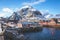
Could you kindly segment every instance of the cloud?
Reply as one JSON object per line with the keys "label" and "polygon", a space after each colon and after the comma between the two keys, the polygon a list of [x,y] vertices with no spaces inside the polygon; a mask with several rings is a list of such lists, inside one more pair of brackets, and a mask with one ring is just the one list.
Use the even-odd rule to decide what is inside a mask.
{"label": "cloud", "polygon": [[29,2],[25,2],[21,5],[34,5],[47,1],[45,0],[36,0],[38,1],[27,3]]}
{"label": "cloud", "polygon": [[2,11],[5,12],[10,13],[14,13],[12,12],[14,11],[9,8],[3,8]]}
{"label": "cloud", "polygon": [[46,13],[49,13],[49,10],[45,10]]}
{"label": "cloud", "polygon": [[18,11],[20,9],[18,8],[13,8],[15,9],[9,8],[2,8],[0,12],[0,17],[7,17],[8,15],[8,17],[12,15],[12,13]]}
{"label": "cloud", "polygon": [[10,16],[13,12],[13,10],[9,8],[2,8],[2,10],[0,12],[0,17],[5,17]]}
{"label": "cloud", "polygon": [[20,8],[15,8],[14,11],[15,12],[20,10]]}
{"label": "cloud", "polygon": [[0,17],[8,17],[13,13],[2,12],[0,12]]}
{"label": "cloud", "polygon": [[47,14],[45,15],[49,14],[50,11],[48,10],[41,10],[39,11],[43,14],[41,15],[44,15]]}
{"label": "cloud", "polygon": [[0,17],[2,17],[6,15],[2,13],[1,14],[0,12]]}

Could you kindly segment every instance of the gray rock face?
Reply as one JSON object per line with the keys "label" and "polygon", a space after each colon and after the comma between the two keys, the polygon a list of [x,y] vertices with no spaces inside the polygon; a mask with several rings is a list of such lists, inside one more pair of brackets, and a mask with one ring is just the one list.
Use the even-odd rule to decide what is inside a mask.
{"label": "gray rock face", "polygon": [[36,18],[37,20],[40,19],[46,19],[44,18],[48,16],[46,15],[50,16],[48,14],[50,13],[47,13],[43,15],[41,12],[30,6],[25,6],[21,8],[20,7],[20,11],[19,9],[18,11],[13,13],[9,18],[11,20],[18,20],[22,19],[23,21],[23,17],[25,19],[29,18],[27,19],[31,18],[29,19],[34,18],[32,19]]}
{"label": "gray rock face", "polygon": [[41,12],[37,10],[30,6],[24,6],[26,7],[22,7],[19,11],[20,16],[24,18],[24,17],[28,18],[26,17],[39,17],[40,16],[41,17],[42,16]]}
{"label": "gray rock face", "polygon": [[20,15],[17,14],[19,13],[14,12],[9,18],[9,20],[17,20],[21,19]]}

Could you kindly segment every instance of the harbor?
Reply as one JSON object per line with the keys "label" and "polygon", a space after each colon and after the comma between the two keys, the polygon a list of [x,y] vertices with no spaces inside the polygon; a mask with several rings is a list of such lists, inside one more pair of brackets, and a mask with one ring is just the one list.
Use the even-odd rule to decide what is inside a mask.
{"label": "harbor", "polygon": [[[35,31],[30,32],[32,31],[28,32],[22,32],[18,31],[20,32],[16,31],[19,29],[7,29],[5,35],[6,38],[4,39],[9,40],[9,39],[12,40],[60,40],[60,35],[59,37],[60,33],[60,29],[58,28],[51,28],[43,27],[42,30],[37,31],[33,32]],[[8,35],[7,36],[7,34],[8,34]]]}
{"label": "harbor", "polygon": [[[0,38],[2,40],[60,40],[59,36],[60,38],[59,34],[60,36],[60,28],[59,27],[55,28],[57,27],[50,27],[52,26],[48,27],[47,26],[39,27],[24,27],[26,28],[22,27],[24,28],[19,28],[14,26],[14,27],[9,26],[5,29],[4,35],[1,35]],[[8,25],[3,24],[4,28],[5,27]],[[2,25],[1,24],[1,26],[2,26]]]}
{"label": "harbor", "polygon": [[[42,6],[37,6],[37,5],[35,6],[35,4],[38,4],[46,1],[45,0],[35,0],[34,2],[32,0],[30,1],[31,2],[31,4],[30,3],[28,3],[29,1],[27,3],[30,4],[30,5],[26,5],[26,3],[22,3],[25,4],[25,5],[20,4],[20,2],[19,3],[20,4],[19,8],[17,5],[13,4],[12,0],[11,0],[11,3],[10,3],[10,0],[9,1],[7,0],[7,2],[6,1],[3,1],[3,3],[1,2],[0,3],[2,3],[3,4],[4,2],[6,2],[7,4],[9,3],[9,6],[8,6],[9,8],[4,8],[7,7],[7,6],[5,6],[5,3],[4,6],[1,5],[2,7],[1,8],[4,7],[3,9],[1,10],[1,13],[0,13],[0,40],[60,40],[60,14],[56,14],[56,12],[58,12],[54,7],[56,7],[56,6],[53,7],[53,8],[50,8],[50,6],[52,7],[51,5],[53,4],[51,4],[49,2],[50,6],[48,5],[46,7],[42,5]],[[17,4],[18,1],[17,0],[13,0],[16,1],[16,4]],[[13,5],[10,5],[12,3]],[[36,3],[35,1],[37,1]],[[15,5],[14,7],[13,5]],[[49,6],[49,9],[48,6]],[[10,9],[11,6],[11,9]],[[45,5],[45,4],[43,3]],[[55,10],[53,11],[53,10]],[[47,0],[48,1],[48,0]],[[22,1],[23,2],[23,1]],[[8,3],[7,2],[8,2]],[[33,3],[32,2],[33,2]],[[54,2],[53,2],[54,3]],[[48,4],[48,3],[47,3]],[[31,5],[32,4],[32,5]],[[55,4],[54,4],[55,5]],[[12,7],[13,7],[13,8]],[[45,7],[45,8],[44,8]],[[59,8],[58,8],[59,9]],[[48,10],[47,9],[48,9]],[[51,11],[51,12],[50,12]],[[56,11],[56,12],[55,12]],[[60,11],[59,12],[60,12]],[[50,12],[50,13],[49,12]],[[53,14],[54,13],[54,14]]]}

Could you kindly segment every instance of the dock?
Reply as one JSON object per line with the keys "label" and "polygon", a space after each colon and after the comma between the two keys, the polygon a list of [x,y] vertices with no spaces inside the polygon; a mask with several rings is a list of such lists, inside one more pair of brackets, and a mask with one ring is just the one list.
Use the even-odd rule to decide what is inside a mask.
{"label": "dock", "polygon": [[0,36],[0,40],[4,40],[4,36]]}

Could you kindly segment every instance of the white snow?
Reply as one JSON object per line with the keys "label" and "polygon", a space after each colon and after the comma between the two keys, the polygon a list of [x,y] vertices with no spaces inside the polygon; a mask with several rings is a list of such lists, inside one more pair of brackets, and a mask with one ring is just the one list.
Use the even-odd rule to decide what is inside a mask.
{"label": "white snow", "polygon": [[32,8],[32,9],[29,10],[33,11],[38,11],[36,9]]}
{"label": "white snow", "polygon": [[27,5],[21,8],[19,9],[29,8],[33,8],[31,6]]}

